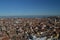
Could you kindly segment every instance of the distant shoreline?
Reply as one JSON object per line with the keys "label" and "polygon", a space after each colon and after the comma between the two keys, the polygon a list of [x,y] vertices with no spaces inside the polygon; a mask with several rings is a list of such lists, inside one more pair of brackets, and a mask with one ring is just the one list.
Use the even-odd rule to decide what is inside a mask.
{"label": "distant shoreline", "polygon": [[[55,17],[51,15],[52,16],[48,15],[26,15],[28,16],[25,15],[23,16],[0,16],[0,18],[44,18],[51,17]],[[60,17],[60,16],[59,15],[59,17]]]}

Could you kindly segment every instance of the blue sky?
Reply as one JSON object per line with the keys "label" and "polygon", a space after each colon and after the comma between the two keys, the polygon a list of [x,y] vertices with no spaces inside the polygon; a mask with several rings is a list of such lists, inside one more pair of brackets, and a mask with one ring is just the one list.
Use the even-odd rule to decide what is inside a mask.
{"label": "blue sky", "polygon": [[60,15],[60,0],[0,0],[0,16],[14,16],[27,15]]}

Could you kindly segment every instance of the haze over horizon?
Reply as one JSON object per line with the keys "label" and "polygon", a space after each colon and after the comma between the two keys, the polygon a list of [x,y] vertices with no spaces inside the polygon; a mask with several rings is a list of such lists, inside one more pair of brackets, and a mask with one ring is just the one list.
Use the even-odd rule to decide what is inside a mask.
{"label": "haze over horizon", "polygon": [[28,15],[60,15],[60,0],[0,0],[0,16],[15,16]]}

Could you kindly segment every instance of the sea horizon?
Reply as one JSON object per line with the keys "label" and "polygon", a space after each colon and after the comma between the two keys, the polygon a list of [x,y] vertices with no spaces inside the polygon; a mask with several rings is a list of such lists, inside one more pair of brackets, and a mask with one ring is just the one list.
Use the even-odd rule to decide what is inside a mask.
{"label": "sea horizon", "polygon": [[60,16],[58,15],[21,15],[19,16],[0,16],[0,18],[45,18],[53,16]]}

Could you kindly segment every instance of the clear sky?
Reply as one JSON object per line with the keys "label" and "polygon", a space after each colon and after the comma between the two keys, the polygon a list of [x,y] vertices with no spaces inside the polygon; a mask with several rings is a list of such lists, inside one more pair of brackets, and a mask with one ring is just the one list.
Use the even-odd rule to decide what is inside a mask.
{"label": "clear sky", "polygon": [[60,0],[0,0],[0,16],[14,16],[27,15],[60,15]]}

